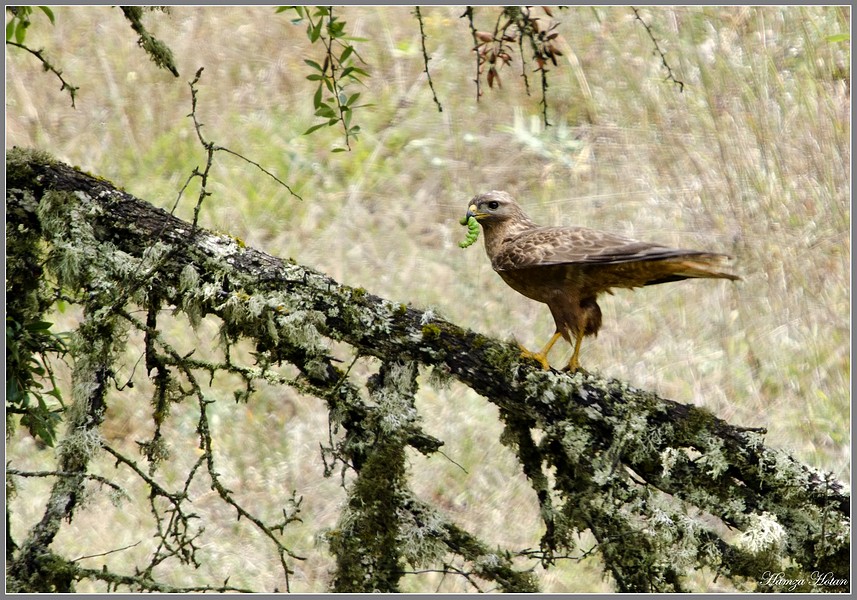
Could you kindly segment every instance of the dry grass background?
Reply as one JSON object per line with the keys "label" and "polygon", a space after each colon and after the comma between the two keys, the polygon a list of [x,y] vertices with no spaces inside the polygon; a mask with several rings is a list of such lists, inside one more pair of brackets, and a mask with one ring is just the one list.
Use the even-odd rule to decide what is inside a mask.
{"label": "dry grass background", "polygon": [[[362,99],[375,104],[354,114],[364,133],[352,152],[331,155],[339,130],[300,135],[313,121],[305,58],[319,56],[302,31],[270,7],[178,8],[145,17],[150,30],[173,50],[182,77],[177,80],[148,61],[118,9],[62,7],[53,28],[36,16],[27,43],[44,49],[80,90],[76,110],[30,56],[7,47],[6,144],[41,147],[160,206],[172,205],[185,178],[204,159],[190,123],[189,79],[204,65],[198,113],[209,139],[250,157],[276,173],[304,197],[302,202],[246,164],[222,154],[217,157],[202,223],[275,255],[290,256],[339,280],[399,302],[408,302],[486,334],[540,346],[553,331],[548,309],[515,294],[492,272],[481,248],[458,249],[464,230],[457,224],[470,196],[489,189],[506,189],[519,198],[538,222],[588,225],[665,243],[734,253],[743,282],[687,282],[616,294],[602,302],[606,322],[599,337],[584,344],[582,362],[588,369],[703,407],[738,425],[768,427],[768,444],[786,449],[803,461],[849,480],[850,96],[835,72],[850,65],[849,45],[826,38],[849,30],[849,8],[653,8],[644,10],[685,92],[668,82],[650,40],[629,8],[578,8],[558,12],[565,56],[550,74],[550,129],[539,124],[537,98],[526,96],[513,68],[503,73],[503,85],[476,102],[470,36],[460,7],[423,8],[434,82],[444,110],[438,113],[425,82],[417,22],[408,8],[345,8],[340,11],[370,68]],[[323,479],[318,443],[328,441],[324,404],[286,389],[264,388],[245,405],[235,405],[226,378],[211,388],[219,471],[242,502],[274,520],[291,489],[304,497],[303,522],[288,530],[290,546],[308,560],[293,562],[292,591],[325,591],[332,565],[324,545],[314,538],[321,527],[334,525],[344,494],[337,477]],[[410,458],[414,490],[493,545],[534,547],[541,533],[536,502],[511,454],[498,440],[501,429],[493,405],[458,384],[439,390],[424,378],[418,401],[427,432],[446,441],[444,451],[467,472],[440,456]],[[179,569],[158,571],[165,580],[182,585],[204,577],[261,590],[283,589],[284,580],[268,541],[219,503],[202,484],[192,490],[193,508],[205,518],[203,566],[195,576]],[[81,562],[126,571],[144,565],[154,543],[146,500],[112,504],[95,492],[53,545],[67,557],[93,554],[140,542],[129,550]],[[109,442],[131,455],[152,430],[145,378],[138,367],[135,389],[113,394],[104,430]],[[175,407],[169,424],[175,464],[159,473],[165,484],[178,485],[195,455],[196,406]],[[593,558],[539,573],[546,592],[607,591],[613,588]],[[11,504],[15,540],[40,517],[49,483],[23,479]],[[20,469],[51,468],[53,454],[20,431],[7,441],[7,460]],[[193,333],[179,317],[170,330],[178,346],[210,348],[217,340],[217,323],[206,322]],[[463,591],[463,579],[423,573],[404,578],[406,591]],[[127,485],[133,498],[146,498],[143,488],[100,458],[97,471]],[[131,376],[142,349],[133,337],[118,378]],[[192,187],[177,211],[188,219],[197,189]],[[480,29],[493,28],[490,9],[476,9]],[[699,589],[722,589],[704,572],[695,582]],[[554,353],[553,364],[564,364],[571,351]],[[359,362],[359,374],[377,367],[368,360]],[[72,311],[56,319],[72,328]]]}

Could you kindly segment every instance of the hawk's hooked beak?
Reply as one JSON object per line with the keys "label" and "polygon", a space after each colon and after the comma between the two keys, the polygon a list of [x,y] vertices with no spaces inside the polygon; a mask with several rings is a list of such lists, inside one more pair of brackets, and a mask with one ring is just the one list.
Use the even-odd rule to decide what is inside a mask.
{"label": "hawk's hooked beak", "polygon": [[471,204],[468,208],[465,217],[465,221],[471,217],[478,219],[485,214],[478,212],[478,208],[475,204]]}

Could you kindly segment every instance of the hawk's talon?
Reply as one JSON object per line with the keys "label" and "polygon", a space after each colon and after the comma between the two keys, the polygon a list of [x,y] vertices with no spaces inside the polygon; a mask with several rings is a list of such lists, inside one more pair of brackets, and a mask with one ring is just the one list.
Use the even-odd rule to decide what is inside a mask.
{"label": "hawk's talon", "polygon": [[563,368],[561,372],[566,373],[570,375],[574,375],[579,373],[585,376],[590,375],[590,372],[578,364],[573,365],[570,363],[565,367]]}
{"label": "hawk's talon", "polygon": [[519,348],[521,349],[521,358],[528,359],[532,359],[539,363],[543,370],[550,370],[550,366],[546,355],[538,352],[533,352],[526,349],[526,348],[519,344]]}
{"label": "hawk's talon", "polygon": [[536,360],[541,365],[544,370],[550,370],[550,366],[547,357],[549,351],[561,336],[560,332],[556,332],[542,349],[536,353],[528,350],[519,344],[522,354],[521,353],[522,358],[528,358]]}

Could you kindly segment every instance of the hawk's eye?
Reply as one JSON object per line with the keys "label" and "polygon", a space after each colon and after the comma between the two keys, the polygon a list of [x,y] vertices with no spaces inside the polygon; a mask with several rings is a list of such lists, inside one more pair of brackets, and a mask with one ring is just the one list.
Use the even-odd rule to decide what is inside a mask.
{"label": "hawk's eye", "polygon": [[499,202],[495,201],[492,201],[488,203],[488,205],[489,209],[494,210],[496,210],[499,206]]}

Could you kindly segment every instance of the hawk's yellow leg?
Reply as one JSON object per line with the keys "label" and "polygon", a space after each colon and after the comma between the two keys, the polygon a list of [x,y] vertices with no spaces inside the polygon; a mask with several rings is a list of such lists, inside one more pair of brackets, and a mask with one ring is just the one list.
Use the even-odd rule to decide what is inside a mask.
{"label": "hawk's yellow leg", "polygon": [[576,336],[574,351],[568,365],[568,369],[570,373],[574,373],[579,370],[583,370],[580,366],[578,360],[579,354],[583,339],[584,335],[582,329]]}
{"label": "hawk's yellow leg", "polygon": [[521,356],[524,358],[530,358],[535,360],[540,363],[540,364],[544,370],[549,370],[550,367],[547,358],[547,354],[555,343],[561,338],[561,332],[556,332],[544,347],[538,352],[533,352],[528,350],[522,346],[519,345],[522,351]]}

